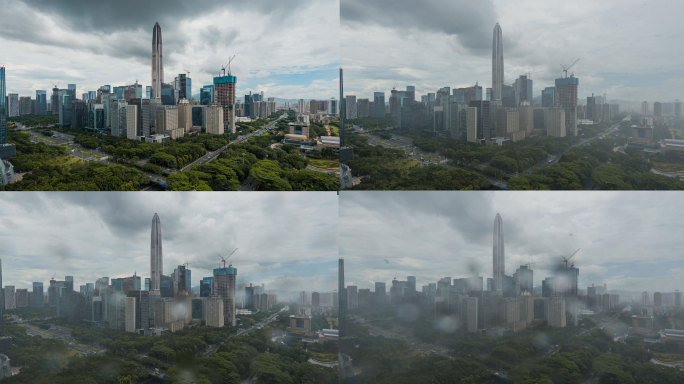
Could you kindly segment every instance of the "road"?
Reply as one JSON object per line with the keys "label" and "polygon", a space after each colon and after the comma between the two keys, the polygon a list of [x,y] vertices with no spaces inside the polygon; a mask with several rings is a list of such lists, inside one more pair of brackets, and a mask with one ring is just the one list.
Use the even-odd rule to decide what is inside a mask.
{"label": "road", "polygon": [[231,145],[245,142],[255,135],[260,135],[264,133],[269,132],[275,128],[278,120],[286,118],[288,114],[283,114],[277,119],[271,121],[263,126],[257,130],[248,134],[239,136],[233,141],[214,151],[206,153],[206,154],[189,164],[182,168],[181,171],[186,171],[190,169],[196,165],[204,164],[210,162],[214,160],[224,151]]}
{"label": "road", "polygon": [[265,319],[259,322],[254,324],[250,327],[245,329],[239,329],[235,335],[230,335],[227,339],[220,342],[216,344],[210,345],[199,355],[201,356],[206,356],[215,353],[221,346],[225,344],[230,337],[241,336],[246,334],[255,329],[260,329],[267,325],[276,320],[279,314],[285,311],[289,311],[289,306],[285,306],[279,311],[271,315]]}
{"label": "road", "polygon": [[39,336],[43,338],[54,338],[63,340],[69,348],[84,355],[101,353],[105,351],[96,349],[95,347],[83,345],[71,336],[71,329],[57,326],[52,326],[47,330],[32,325],[26,322],[18,316],[14,315],[12,316],[14,320],[19,326],[26,328],[29,335],[35,336]]}

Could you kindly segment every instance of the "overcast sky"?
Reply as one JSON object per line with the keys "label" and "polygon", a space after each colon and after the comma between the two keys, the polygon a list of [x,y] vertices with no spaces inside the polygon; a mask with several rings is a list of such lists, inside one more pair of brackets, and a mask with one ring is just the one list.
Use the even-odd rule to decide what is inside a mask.
{"label": "overcast sky", "polygon": [[164,81],[170,84],[179,73],[191,72],[193,94],[198,94],[201,86],[212,83],[212,79],[233,54],[237,55],[230,68],[237,77],[237,95],[241,97],[250,91],[264,91],[266,97],[327,99],[338,95],[339,39],[339,0],[263,0],[255,1],[233,0],[128,0],[106,1],[77,0],[65,1],[41,0],[0,0],[0,65],[6,65],[8,93],[34,96],[36,88],[50,92],[54,85],[64,88],[70,83],[77,83],[77,95],[105,84],[114,86],[132,84],[137,80],[145,86],[151,84],[151,46],[153,25],[158,21],[162,29],[164,68]]}
{"label": "overcast sky", "polygon": [[607,93],[608,99],[662,101],[672,101],[683,98],[684,78],[681,68],[684,63],[684,50],[680,49],[684,31],[681,25],[684,3],[679,0],[601,0],[552,1],[544,0],[422,0],[379,0],[368,2],[361,0],[341,0],[341,63],[345,70],[345,93],[372,98],[372,91],[386,91],[386,101],[392,88],[403,89],[408,85],[415,85],[417,95],[435,91],[444,86],[456,87],[471,86],[477,81],[484,88],[491,87],[492,36],[495,23],[499,22],[503,32],[504,83],[510,85],[520,75],[531,71],[535,98],[539,96],[544,87],[552,86],[561,73],[560,64],[570,65],[577,57],[581,59],[571,70],[579,79],[579,97],[585,100],[587,95]]}
{"label": "overcast sky", "polygon": [[655,192],[368,192],[341,192],[340,203],[340,255],[345,258],[345,278],[348,284],[358,284],[359,288],[368,288],[376,281],[385,281],[389,287],[394,276],[403,281],[409,275],[416,275],[418,288],[442,277],[492,276],[493,220],[497,212],[502,215],[505,243],[505,274],[512,275],[521,264],[532,263],[535,286],[539,286],[561,260],[559,256],[581,249],[573,259],[579,269],[579,287],[584,290],[589,285],[606,283],[609,290],[650,291],[672,292],[676,289],[683,290],[684,258],[681,221],[684,213],[681,193]]}
{"label": "overcast sky", "polygon": [[112,278],[131,276],[134,272],[143,277],[149,277],[151,222],[155,212],[159,214],[162,228],[163,274],[170,275],[177,266],[187,261],[192,272],[192,286],[198,286],[200,278],[213,275],[210,270],[219,266],[219,253],[225,254],[239,247],[231,260],[238,271],[238,282],[264,284],[266,288],[281,291],[333,291],[336,287],[338,247],[338,201],[336,193],[168,193],[60,193],[4,192],[0,198],[0,241],[4,285],[14,285],[18,288],[31,288],[31,281],[43,281],[46,288],[53,273],[59,281],[66,275],[74,275],[76,287],[104,276]]}

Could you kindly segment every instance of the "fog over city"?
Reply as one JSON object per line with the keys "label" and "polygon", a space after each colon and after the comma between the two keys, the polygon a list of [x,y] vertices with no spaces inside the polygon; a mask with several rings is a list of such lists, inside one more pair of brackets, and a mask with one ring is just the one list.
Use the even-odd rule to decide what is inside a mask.
{"label": "fog over city", "polygon": [[341,64],[345,69],[345,93],[372,98],[374,90],[388,92],[393,88],[404,89],[406,85],[415,85],[417,95],[433,92],[444,86],[458,87],[471,86],[477,81],[485,88],[491,86],[492,33],[495,23],[499,22],[503,32],[504,84],[512,84],[517,77],[529,72],[534,82],[534,96],[538,98],[543,87],[553,86],[553,80],[561,75],[561,64],[568,66],[576,59],[581,59],[571,70],[580,81],[578,98],[606,93],[609,100],[644,101],[672,101],[681,97],[684,84],[680,69],[684,56],[684,50],[673,48],[672,44],[684,38],[680,24],[684,3],[674,0],[649,1],[629,0],[554,2],[539,0],[506,1],[502,0],[465,1],[461,0],[392,1],[382,0],[369,3],[359,0],[341,1]]}
{"label": "fog over city", "polygon": [[50,91],[55,84],[64,89],[68,83],[76,83],[79,97],[82,91],[95,90],[106,83],[115,86],[132,84],[137,80],[144,85],[150,85],[150,74],[152,30],[156,21],[162,27],[165,82],[171,84],[175,76],[188,70],[193,81],[193,94],[198,94],[202,85],[209,84],[233,54],[237,55],[231,66],[232,73],[238,77],[237,89],[240,96],[251,91],[262,91],[269,97],[296,98],[329,98],[337,95],[337,71],[339,55],[339,2],[335,0],[276,1],[272,0],[253,2],[226,0],[206,0],[194,2],[152,0],[140,2],[128,0],[112,2],[92,1],[0,0],[0,26],[0,45],[4,48],[0,64],[6,66],[8,91],[23,96],[35,95],[35,89]]}
{"label": "fog over city", "polygon": [[582,291],[592,284],[606,284],[609,290],[670,292],[680,288],[684,251],[681,245],[681,218],[684,213],[679,194],[666,192],[476,192],[380,192],[342,192],[340,200],[340,255],[345,258],[345,277],[348,284],[356,284],[361,288],[371,288],[374,281],[390,283],[393,278],[405,280],[408,275],[416,275],[418,288],[446,276],[453,278],[475,275],[492,277],[492,257],[493,225],[496,212],[502,215],[505,246],[505,275],[513,275],[518,266],[530,263],[534,273],[534,285],[539,286],[561,263],[560,255],[567,256],[579,249],[573,260],[579,271],[579,286]]}
{"label": "fog over city", "polygon": [[145,193],[15,193],[5,192],[0,200],[0,243],[2,247],[3,284],[30,289],[32,281],[43,281],[46,287],[53,274],[58,281],[72,274],[76,287],[101,277],[126,277],[135,274],[145,278],[150,276],[150,239],[152,218],[155,212],[159,215],[162,229],[163,273],[169,276],[177,266],[188,262],[192,275],[192,287],[198,286],[201,278],[212,275],[212,270],[220,265],[219,253],[225,256],[234,249],[239,248],[229,260],[238,271],[237,283],[265,284],[265,288],[283,293],[305,290],[331,291],[336,288],[338,212],[337,195],[333,193],[265,193],[251,194],[203,193],[171,193],[167,194]]}

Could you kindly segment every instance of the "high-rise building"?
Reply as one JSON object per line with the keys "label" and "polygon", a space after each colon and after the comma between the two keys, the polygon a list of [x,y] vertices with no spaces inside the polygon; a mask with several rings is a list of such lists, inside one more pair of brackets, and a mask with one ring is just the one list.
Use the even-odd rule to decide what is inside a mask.
{"label": "high-rise building", "polygon": [[555,87],[547,87],[542,90],[542,107],[547,108],[553,107],[555,104]]}
{"label": "high-rise building", "polygon": [[223,116],[223,111],[221,107],[216,105],[208,105],[205,110],[205,117],[203,121],[205,126],[205,133],[215,134],[219,135],[224,133]]}
{"label": "high-rise building", "polygon": [[135,332],[136,328],[136,297],[125,297],[125,309],[124,307],[125,314],[125,319],[124,330],[127,332]]}
{"label": "high-rise building", "polygon": [[7,116],[10,117],[15,117],[20,115],[19,95],[15,93],[11,93],[7,95]]}
{"label": "high-rise building", "polygon": [[566,127],[565,110],[561,108],[557,108],[549,108],[545,111],[544,118],[544,123],[547,132],[547,136],[562,137],[566,137]]}
{"label": "high-rise building", "polygon": [[188,100],[192,99],[191,84],[191,78],[184,74],[178,74],[178,87],[179,99],[188,99]]}
{"label": "high-rise building", "polygon": [[577,136],[577,100],[579,79],[573,76],[568,77],[555,79],[555,105],[565,110],[565,125],[566,133],[569,135]]}
{"label": "high-rise building", "polygon": [[205,322],[206,326],[215,327],[223,327],[225,319],[224,316],[224,301],[219,298],[211,297],[206,299],[204,307],[204,313]]}
{"label": "high-rise building", "polygon": [[161,28],[157,22],[153,27],[152,50],[151,87],[151,98],[161,98],[161,94],[162,84],[164,80],[162,45],[162,37]]}
{"label": "high-rise building", "polygon": [[155,213],[152,220],[151,235],[151,272],[150,277],[151,285],[150,290],[160,290],[160,282],[163,271],[162,244],[162,236],[160,220],[158,214]]}
{"label": "high-rise building", "polygon": [[504,79],[503,78],[503,64],[504,66],[503,57],[502,32],[499,23],[496,23],[493,32],[492,57],[492,101],[498,101],[502,100],[502,87]]}
{"label": "high-rise building", "polygon": [[385,304],[386,302],[386,286],[385,282],[375,282],[375,299],[376,305],[381,306]]}
{"label": "high-rise building", "polygon": [[497,292],[503,292],[503,281],[505,272],[504,269],[505,265],[504,258],[504,240],[502,219],[498,212],[494,220],[493,243],[493,290]]}
{"label": "high-rise building", "polygon": [[126,108],[126,136],[128,139],[135,140],[137,139],[138,107],[134,105],[128,105]]}
{"label": "high-rise building", "polygon": [[370,112],[372,113],[372,117],[378,118],[382,118],[385,117],[385,96],[384,92],[374,92],[374,110]]}
{"label": "high-rise building", "polygon": [[357,105],[356,96],[354,95],[347,95],[345,98],[345,117],[348,119],[355,119],[358,117],[357,114]]}
{"label": "high-rise building", "polygon": [[8,310],[11,309],[15,309],[16,307],[15,294],[15,286],[11,285],[6,285],[4,288],[4,305],[5,305],[4,309]]}
{"label": "high-rise building", "polygon": [[36,114],[39,115],[45,115],[47,111],[46,110],[46,91],[44,90],[36,90]]}
{"label": "high-rise building", "polygon": [[[7,132],[6,119],[7,115],[6,94],[5,67],[0,67],[0,160],[15,156],[15,146],[7,143]],[[0,175],[0,179],[1,181],[4,175]]]}
{"label": "high-rise building", "polygon": [[44,290],[43,283],[41,282],[33,282],[33,293],[32,291],[33,297],[32,302],[32,306],[37,307],[43,307]]}
{"label": "high-rise building", "polygon": [[224,114],[223,118],[224,126],[224,131],[232,133],[236,133],[235,120],[235,105],[236,101],[235,97],[236,83],[236,77],[229,74],[225,76],[214,77],[214,99],[216,103],[222,106]]}
{"label": "high-rise building", "polygon": [[200,284],[200,297],[209,297],[214,295],[214,278],[212,277],[205,277],[201,279]]}
{"label": "high-rise building", "polygon": [[522,293],[527,292],[532,293],[533,289],[533,270],[529,268],[529,265],[524,265],[519,267],[516,271],[514,276],[517,290],[518,293]]}
{"label": "high-rise building", "polygon": [[235,292],[237,269],[230,265],[227,267],[213,269],[214,285],[214,295],[220,297],[224,302],[224,317],[230,325],[235,325]]}
{"label": "high-rise building", "polygon": [[212,85],[206,85],[201,88],[200,93],[200,104],[203,105],[208,105],[213,103],[214,101],[214,86]]}
{"label": "high-rise building", "polygon": [[344,280],[344,259],[340,258],[338,261],[338,306],[339,337],[344,337],[346,330],[346,323],[347,301],[347,294],[345,289]]}

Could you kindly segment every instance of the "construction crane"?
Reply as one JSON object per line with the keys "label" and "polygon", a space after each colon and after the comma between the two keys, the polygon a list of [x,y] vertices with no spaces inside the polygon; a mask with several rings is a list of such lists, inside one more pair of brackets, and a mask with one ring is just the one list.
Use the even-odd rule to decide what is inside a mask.
{"label": "construction crane", "polygon": [[186,69],[184,70],[187,74],[187,77],[190,77],[190,73],[192,73],[188,70]]}
{"label": "construction crane", "polygon": [[[219,254],[219,257],[223,263],[223,268],[227,268],[225,266],[227,260],[239,249],[237,248],[235,248],[228,256],[224,257]],[[229,262],[229,267],[232,266],[231,262],[230,264]]]}
{"label": "construction crane", "polygon": [[228,71],[228,76],[231,76],[231,71],[230,67],[232,62],[236,56],[235,53],[231,58],[230,56],[228,63],[226,64]]}
{"label": "construction crane", "polygon": [[574,268],[574,263],[571,263],[571,259],[581,250],[579,248],[573,252],[568,256],[560,256],[564,264],[564,268]]}
{"label": "construction crane", "polygon": [[[568,66],[563,66],[565,65],[561,64],[562,71],[564,75],[565,78],[569,77],[567,75],[568,70],[570,70],[580,59],[581,58],[577,58],[573,63]],[[573,76],[573,74],[570,75]]]}

